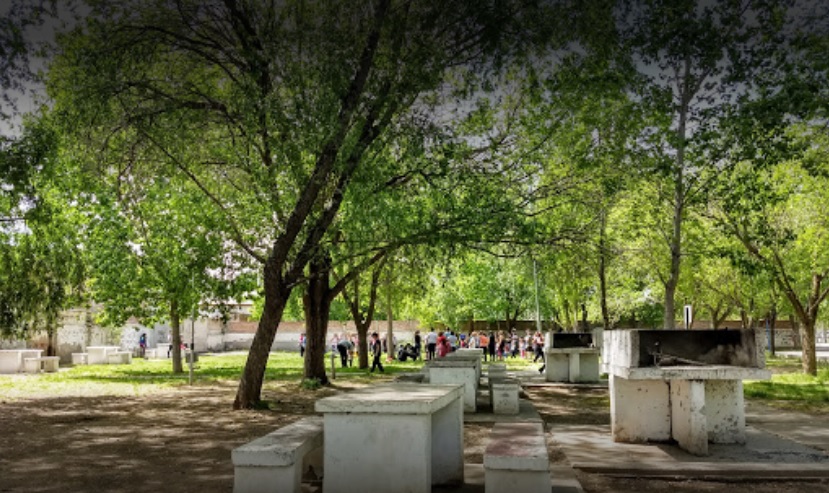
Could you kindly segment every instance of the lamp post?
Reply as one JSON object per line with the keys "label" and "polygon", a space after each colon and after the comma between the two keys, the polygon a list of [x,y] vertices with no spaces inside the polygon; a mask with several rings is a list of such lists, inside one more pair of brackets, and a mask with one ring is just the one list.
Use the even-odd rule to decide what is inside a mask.
{"label": "lamp post", "polygon": [[535,259],[533,259],[533,270],[535,290],[535,299],[536,319],[536,323],[537,329],[540,333],[542,330],[540,316],[539,293],[538,281],[537,272],[537,263]]}

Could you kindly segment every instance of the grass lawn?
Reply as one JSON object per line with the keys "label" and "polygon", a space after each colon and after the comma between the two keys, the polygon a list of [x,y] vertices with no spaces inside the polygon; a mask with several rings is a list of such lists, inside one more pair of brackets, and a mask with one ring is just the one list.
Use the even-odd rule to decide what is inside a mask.
{"label": "grass lawn", "polygon": [[744,393],[746,398],[758,400],[775,407],[788,410],[800,411],[815,414],[829,414],[829,366],[823,364],[818,366],[818,372],[816,376],[807,375],[802,372],[800,360],[793,358],[772,358],[767,356],[767,367],[773,372],[772,379],[768,381],[747,381],[744,385]]}
{"label": "grass lawn", "polygon": [[[171,360],[148,360],[134,358],[131,365],[87,365],[63,368],[58,373],[0,375],[0,401],[48,397],[63,397],[97,395],[114,395],[137,396],[165,391],[175,387],[188,385],[189,375],[186,362],[183,374],[171,374]],[[247,352],[201,354],[194,370],[194,385],[213,385],[236,386],[247,358]],[[302,383],[303,361],[297,352],[272,352],[269,358],[265,378],[265,387]],[[343,380],[357,384],[390,379],[394,375],[401,372],[417,371],[424,365],[422,361],[384,362],[385,374],[371,373],[356,367],[341,368],[338,354],[335,359],[336,371],[335,383]],[[528,360],[507,358],[505,362],[509,370],[519,370],[536,366]],[[331,377],[331,363],[330,354],[326,356],[326,372]]]}

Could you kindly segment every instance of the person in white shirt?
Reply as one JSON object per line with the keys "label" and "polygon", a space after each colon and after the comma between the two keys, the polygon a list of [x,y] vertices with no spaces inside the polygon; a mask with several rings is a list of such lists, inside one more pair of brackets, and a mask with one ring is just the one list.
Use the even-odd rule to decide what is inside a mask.
{"label": "person in white shirt", "polygon": [[430,332],[426,336],[427,360],[431,360],[435,359],[435,354],[437,342],[438,337],[434,329],[430,329]]}

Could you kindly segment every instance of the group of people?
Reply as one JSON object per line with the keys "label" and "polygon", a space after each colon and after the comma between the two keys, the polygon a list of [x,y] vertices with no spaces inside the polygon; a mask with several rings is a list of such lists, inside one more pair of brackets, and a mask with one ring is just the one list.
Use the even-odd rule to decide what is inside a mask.
{"label": "group of people", "polygon": [[523,335],[519,335],[514,327],[509,332],[501,331],[480,332],[474,331],[467,335],[465,334],[456,335],[454,331],[448,330],[440,334],[433,329],[426,335],[426,351],[428,360],[443,357],[447,354],[460,348],[484,348],[484,360],[503,360],[507,357],[516,358],[533,358],[533,362],[544,361],[544,335],[539,331],[532,333],[528,328]]}
{"label": "group of people", "polygon": [[[329,341],[331,350],[340,355],[342,368],[353,366],[354,357],[358,355],[359,347],[357,334],[349,334],[344,332],[334,334]],[[380,372],[385,372],[380,360],[382,354],[387,350],[383,341],[382,343],[377,332],[372,332],[369,343],[369,353],[373,355],[372,373],[378,367]],[[300,333],[299,346],[300,356],[303,357],[307,346],[307,339],[305,333]]]}
{"label": "group of people", "polygon": [[[544,365],[544,335],[539,331],[532,333],[528,328],[522,336],[514,327],[509,331],[473,331],[468,334],[457,334],[452,329],[440,333],[431,327],[425,338],[426,360],[442,358],[459,348],[484,348],[484,361],[502,361],[506,358],[532,358],[534,363],[540,360]],[[357,334],[334,333],[330,340],[331,350],[340,355],[342,367],[353,366],[354,357],[358,354],[358,341]],[[368,351],[373,355],[372,370],[384,371],[381,361],[382,354],[389,351],[384,336],[381,340],[377,332],[373,332],[370,337]],[[414,334],[414,344],[409,355],[412,359],[420,359],[421,351],[424,346],[424,341],[418,329]],[[300,355],[304,356],[306,344],[305,334],[301,333],[299,343]],[[396,344],[396,337],[392,342]]]}

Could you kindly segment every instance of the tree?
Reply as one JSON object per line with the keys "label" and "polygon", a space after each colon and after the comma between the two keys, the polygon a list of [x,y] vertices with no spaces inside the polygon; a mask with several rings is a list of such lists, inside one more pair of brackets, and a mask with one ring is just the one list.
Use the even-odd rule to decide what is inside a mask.
{"label": "tree", "polygon": [[131,317],[136,317],[148,326],[157,321],[167,320],[171,324],[173,373],[182,373],[181,342],[181,319],[188,317],[195,318],[200,302],[214,299],[221,304],[251,288],[244,257],[228,249],[223,237],[216,232],[218,228],[207,199],[186,181],[162,177],[142,176],[127,161],[115,176],[103,176],[93,182],[81,181],[88,197],[94,198],[84,203],[88,233],[85,249],[93,279],[91,296],[105,307],[103,324],[121,326]]}
{"label": "tree", "polygon": [[[816,374],[815,339],[815,326],[821,305],[829,294],[829,288],[824,281],[829,274],[829,243],[829,224],[827,220],[829,199],[826,174],[812,174],[799,162],[786,162],[766,168],[743,163],[730,175],[723,189],[723,200],[717,203],[716,213],[722,227],[742,243],[747,253],[770,273],[781,294],[786,298],[801,325],[800,332],[803,350],[803,371],[812,375]],[[822,170],[828,169],[825,154],[815,149],[820,157],[816,157]],[[730,193],[726,192],[725,186],[730,187]]]}
{"label": "tree", "polygon": [[748,104],[757,75],[768,66],[767,56],[779,41],[788,1],[753,2],[748,0],[712,3],[691,0],[683,1],[646,0],[626,2],[617,23],[621,40],[639,74],[630,90],[653,118],[639,139],[639,144],[649,157],[653,183],[658,185],[659,199],[669,210],[670,221],[658,229],[668,248],[668,263],[660,265],[664,288],[664,328],[671,329],[675,323],[675,297],[680,278],[683,255],[683,224],[692,210],[704,201],[713,179],[722,169],[727,148],[719,140],[721,122],[740,104]]}
{"label": "tree", "polygon": [[263,311],[233,406],[244,409],[258,404],[269,352],[288,297],[311,261],[320,262],[317,248],[337,216],[354,174],[377,149],[388,143],[400,115],[423,115],[432,112],[427,94],[441,88],[448,70],[458,66],[473,66],[498,46],[498,32],[509,24],[513,6],[500,2],[489,4],[428,2],[415,4],[378,0],[368,5],[316,2],[161,1],[149,5],[133,0],[92,4],[89,16],[74,34],[62,39],[60,56],[49,74],[57,111],[82,132],[83,142],[99,150],[102,142],[127,149],[137,141],[155,147],[155,159],[141,163],[164,174],[185,176],[210,199],[223,217],[222,227],[230,239],[262,265],[265,297]]}
{"label": "tree", "polygon": [[0,152],[0,228],[0,335],[24,337],[38,330],[46,331],[49,341],[46,354],[54,355],[54,337],[60,313],[70,304],[85,298],[85,266],[78,244],[79,216],[75,208],[65,201],[63,193],[50,182],[50,177],[54,172],[56,153],[56,136],[47,122],[32,120],[18,139],[7,142]]}

